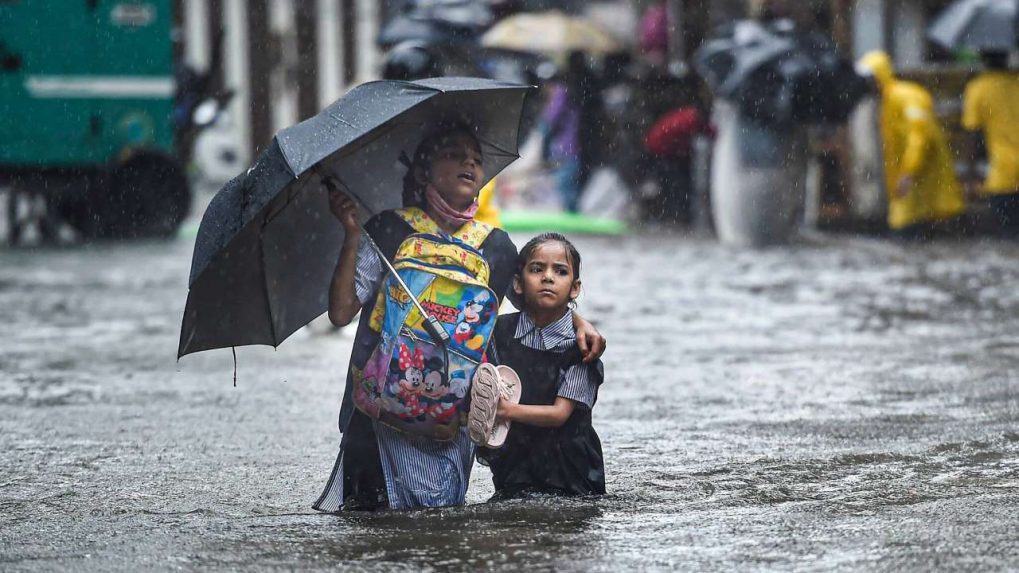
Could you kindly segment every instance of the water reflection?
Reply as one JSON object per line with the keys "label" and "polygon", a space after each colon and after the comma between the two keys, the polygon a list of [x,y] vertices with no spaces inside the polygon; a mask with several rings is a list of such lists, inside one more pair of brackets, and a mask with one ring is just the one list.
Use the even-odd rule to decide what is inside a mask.
{"label": "water reflection", "polygon": [[1019,355],[1019,247],[1007,242],[969,241],[903,245],[862,237],[814,237],[788,248],[754,252],[725,249],[709,239],[651,232],[622,239],[577,238],[586,264],[581,309],[609,337],[606,376],[593,421],[603,439],[609,495],[596,500],[531,500],[483,504],[492,491],[478,467],[467,507],[402,513],[320,515],[309,509],[331,467],[337,446],[336,417],[351,336],[298,333],[278,349],[239,348],[238,388],[233,388],[230,352],[196,354],[176,363],[175,349],[192,245],[186,241],[0,254],[0,536],[4,563],[23,570],[155,568],[564,571],[807,569],[1015,569],[1019,546],[1015,528],[1019,482],[1019,437],[1016,433]]}

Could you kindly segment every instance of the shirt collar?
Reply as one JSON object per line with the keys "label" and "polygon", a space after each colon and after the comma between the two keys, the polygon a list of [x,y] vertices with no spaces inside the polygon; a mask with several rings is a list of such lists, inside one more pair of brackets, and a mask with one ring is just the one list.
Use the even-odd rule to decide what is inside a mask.
{"label": "shirt collar", "polygon": [[576,333],[573,324],[573,310],[569,310],[559,319],[544,327],[537,327],[526,312],[522,312],[513,338],[520,339],[535,333],[539,334],[545,350],[556,348],[566,342],[571,342],[576,339]]}

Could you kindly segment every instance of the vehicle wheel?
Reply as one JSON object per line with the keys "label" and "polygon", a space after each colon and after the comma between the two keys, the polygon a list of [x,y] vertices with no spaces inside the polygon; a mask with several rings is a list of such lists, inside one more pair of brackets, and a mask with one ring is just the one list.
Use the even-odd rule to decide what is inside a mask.
{"label": "vehicle wheel", "polygon": [[104,227],[106,194],[105,192],[106,180],[105,174],[97,170],[84,171],[73,183],[68,185],[68,190],[60,194],[55,201],[54,207],[58,215],[78,232],[84,239],[94,239],[102,237]]}
{"label": "vehicle wheel", "polygon": [[114,167],[109,174],[105,197],[101,198],[99,236],[109,238],[170,237],[178,228],[188,213],[191,203],[191,194],[188,180],[181,165],[168,155],[156,152],[138,152]]}

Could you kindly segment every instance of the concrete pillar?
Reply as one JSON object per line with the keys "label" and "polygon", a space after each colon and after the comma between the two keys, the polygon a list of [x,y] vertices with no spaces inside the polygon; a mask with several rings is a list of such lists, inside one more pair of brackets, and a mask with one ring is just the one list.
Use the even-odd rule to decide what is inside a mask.
{"label": "concrete pillar", "polygon": [[375,41],[379,31],[379,18],[380,12],[377,0],[357,0],[356,65],[356,78],[357,84],[379,78],[379,53]]}
{"label": "concrete pillar", "polygon": [[852,10],[851,34],[854,60],[873,50],[887,49],[887,40],[886,36],[887,24],[886,0],[857,0]]}
{"label": "concrete pillar", "polygon": [[357,72],[355,57],[358,46],[356,41],[357,33],[357,5],[355,0],[340,0],[341,19],[340,17],[341,31],[340,37],[342,46],[341,50],[342,74],[342,88],[345,92],[356,82]]}
{"label": "concrete pillar", "polygon": [[298,64],[295,9],[294,0],[269,0],[269,31],[268,36],[271,40],[268,44],[272,46],[270,64],[271,89],[269,93],[269,103],[271,110],[271,123],[273,133],[298,122],[297,103],[298,98],[297,85],[297,70]]}
{"label": "concrete pillar", "polygon": [[251,103],[249,75],[249,63],[247,55],[248,31],[247,4],[246,0],[223,0],[223,17],[225,33],[224,48],[225,52],[224,63],[227,86],[236,90],[229,107],[229,112],[233,122],[237,140],[240,144],[237,148],[241,164],[248,164],[251,160],[251,146],[247,144],[251,139],[250,107]]}
{"label": "concrete pillar", "polygon": [[891,22],[895,23],[892,32],[891,52],[897,69],[906,69],[919,67],[923,64],[926,44],[925,35],[926,21],[922,5],[915,0],[900,0],[892,4]]}
{"label": "concrete pillar", "polygon": [[208,4],[206,0],[183,0],[182,7],[183,12],[182,16],[186,38],[184,59],[192,66],[200,70],[208,69],[210,52],[210,38],[211,34],[207,17],[208,9]]}
{"label": "concrete pillar", "polygon": [[297,119],[302,120],[311,117],[317,113],[319,109],[318,76],[317,72],[318,62],[318,33],[316,11],[319,3],[297,2],[294,7],[296,48],[296,55],[295,84],[297,88]]}
{"label": "concrete pillar", "polygon": [[317,56],[319,108],[325,107],[340,97],[342,90],[342,72],[343,48],[340,37],[341,19],[340,0],[317,0],[318,52]]}
{"label": "concrete pillar", "polygon": [[272,54],[270,44],[268,0],[247,0],[247,26],[248,30],[247,43],[247,53],[249,80],[249,105],[247,111],[250,123],[250,134],[248,147],[253,158],[269,144],[273,135],[271,87]]}

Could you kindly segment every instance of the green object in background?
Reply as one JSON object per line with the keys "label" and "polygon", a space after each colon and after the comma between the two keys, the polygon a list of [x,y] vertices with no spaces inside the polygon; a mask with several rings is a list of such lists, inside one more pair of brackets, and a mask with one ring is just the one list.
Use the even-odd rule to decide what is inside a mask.
{"label": "green object in background", "polygon": [[974,65],[978,65],[981,63],[979,51],[971,49],[960,49],[953,52],[954,59],[955,63]]}
{"label": "green object in background", "polygon": [[[177,92],[172,34],[174,17],[172,0],[0,0],[0,186],[7,187],[10,206],[42,196],[46,209],[38,224],[42,237],[57,237],[57,220],[65,221],[84,238],[164,237],[173,235],[190,208],[191,192],[182,161],[176,154],[175,99]],[[20,217],[18,208],[7,208],[9,242],[16,245],[32,217]]]}
{"label": "green object in background", "polygon": [[171,32],[173,23],[171,0],[47,0],[30,2],[0,2],[0,134],[0,167],[88,167],[114,160],[126,148],[144,147],[173,153],[172,116],[175,92]]}
{"label": "green object in background", "polygon": [[511,211],[502,211],[501,216],[502,228],[509,232],[532,232],[555,231],[565,233],[594,234],[620,235],[627,233],[627,225],[621,221],[611,219],[592,217],[576,213],[562,212]]}

